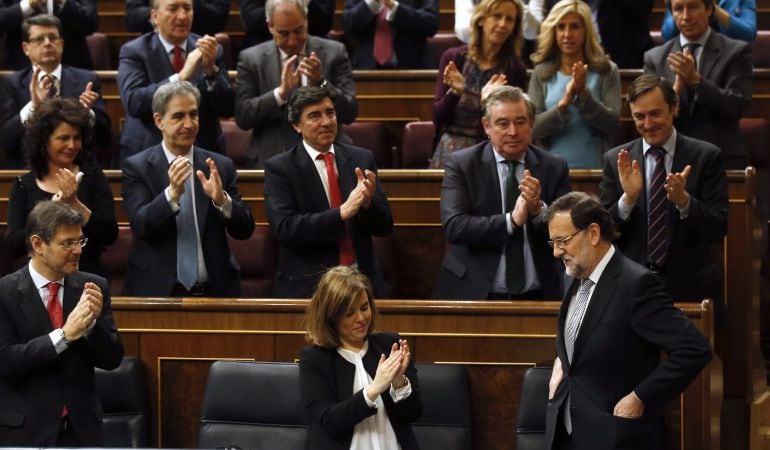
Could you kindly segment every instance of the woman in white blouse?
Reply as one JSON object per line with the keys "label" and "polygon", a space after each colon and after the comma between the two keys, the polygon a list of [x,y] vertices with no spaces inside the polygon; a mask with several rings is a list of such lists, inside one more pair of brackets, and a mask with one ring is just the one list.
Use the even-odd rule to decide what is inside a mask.
{"label": "woman in white blouse", "polygon": [[309,305],[303,321],[307,339],[312,345],[300,351],[300,385],[302,400],[308,415],[311,427],[309,442],[309,449],[410,450],[419,448],[410,425],[421,414],[422,406],[419,385],[407,342],[394,333],[373,333],[377,315],[370,282],[364,275],[350,267],[339,266],[329,270],[321,279]]}

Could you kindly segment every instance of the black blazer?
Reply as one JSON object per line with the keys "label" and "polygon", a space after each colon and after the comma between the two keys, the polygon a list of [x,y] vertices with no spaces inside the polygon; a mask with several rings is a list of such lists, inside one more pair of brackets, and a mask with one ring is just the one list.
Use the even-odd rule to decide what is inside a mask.
{"label": "black blazer", "polygon": [[[4,168],[22,168],[26,167],[25,155],[22,146],[23,137],[25,129],[18,112],[30,101],[30,94],[29,87],[33,72],[32,67],[29,66],[8,76],[9,97],[8,102],[8,117],[3,120],[2,127],[2,147],[5,151]],[[109,145],[112,138],[111,121],[106,111],[99,77],[93,72],[68,66],[62,66],[61,78],[60,82],[61,88],[60,97],[65,98],[79,98],[80,94],[85,91],[86,86],[89,82],[93,82],[93,91],[101,95],[92,106],[95,117],[95,122],[92,134],[93,143],[102,146]]]}
{"label": "black blazer", "polygon": [[[345,236],[346,224],[341,220],[338,208],[331,209],[314,162],[309,157],[303,145],[299,144],[286,152],[270,158],[265,164],[265,210],[272,232],[279,244],[278,260],[273,295],[278,298],[295,298],[310,297],[318,280],[325,270],[339,264],[339,241]],[[392,232],[393,220],[386,194],[378,180],[375,194],[368,209],[361,208],[356,216],[348,221],[347,228],[353,242],[358,269],[373,281],[376,297],[382,290],[382,275],[373,253],[372,236],[386,236]],[[334,149],[343,203],[357,183],[355,168],[377,172],[375,159],[371,151],[358,147],[335,143]]]}
{"label": "black blazer", "polygon": [[[472,147],[452,153],[446,162],[441,194],[441,217],[445,236],[450,245],[434,287],[433,297],[444,299],[486,299],[490,291],[505,243],[508,239],[505,216],[502,212],[502,199],[493,148],[487,140]],[[541,198],[547,205],[571,190],[567,164],[564,158],[530,145],[525,157],[525,166],[541,184]],[[527,225],[529,241],[536,270],[545,298],[555,299],[561,296],[561,281],[564,266],[552,257],[552,250],[547,244],[548,236],[547,223],[536,225],[530,220]]]}
{"label": "black blazer", "polygon": [[48,335],[53,329],[45,307],[26,266],[0,279],[0,391],[0,446],[18,446],[55,447],[60,425],[60,414],[65,404],[76,437],[81,446],[103,446],[102,411],[95,390],[94,367],[111,370],[119,366],[123,355],[123,347],[112,313],[108,283],[103,278],[83,272],[77,272],[64,278],[63,310],[65,321],[79,300],[85,282],[94,282],[99,286],[103,295],[103,307],[93,329],[87,336],[73,342],[65,351],[58,355]]}
{"label": "black blazer", "polygon": [[[176,280],[176,216],[166,200],[164,191],[168,184],[168,162],[160,143],[126,160],[122,172],[122,193],[127,216],[134,236],[123,292],[126,296],[170,296]],[[202,186],[194,173],[196,211],[204,259],[208,273],[212,297],[239,297],[241,292],[239,265],[230,251],[227,236],[228,234],[239,240],[246,240],[252,235],[255,224],[249,206],[242,201],[237,189],[237,174],[232,161],[228,157],[194,147],[194,169],[203,171],[207,178],[210,172],[205,160],[211,157],[216,164],[224,189],[232,199],[232,214],[230,219],[225,218],[203,191]]]}
{"label": "black blazer", "polygon": [[[551,448],[557,425],[562,427],[562,411],[567,395],[571,396],[572,447],[598,450],[625,449],[662,449],[666,446],[662,415],[668,402],[683,391],[711,359],[711,350],[706,339],[690,320],[673,304],[660,279],[651,272],[616,251],[598,281],[583,319],[575,345],[572,364],[568,361],[563,333],[569,302],[579,283],[573,281],[565,293],[558,319],[557,354],[562,363],[564,376],[553,398],[547,405],[546,434],[547,448]],[[633,390],[644,404],[644,413],[640,419],[625,419],[612,416],[616,403]],[[665,352],[669,358],[661,359],[660,352]]]}
{"label": "black blazer", "polygon": [[[339,355],[336,349],[326,349],[313,346],[303,348],[300,352],[300,387],[302,400],[311,426],[308,449],[349,450],[355,425],[376,413],[376,408],[369,408],[363,396],[363,390],[353,393],[352,389],[355,372],[355,367]],[[420,417],[422,410],[422,401],[417,372],[411,361],[405,374],[410,382],[412,390],[411,396],[395,404],[387,391],[381,394],[390,421],[402,450],[413,450],[419,447],[410,425],[414,421]],[[368,374],[374,378],[381,353],[388,356],[393,343],[397,342],[401,337],[393,333],[377,333],[368,336],[369,348],[363,359],[364,366]]]}
{"label": "black blazer", "polygon": [[[724,153],[712,144],[687,137],[678,131],[672,172],[681,172],[688,163],[692,168],[685,187],[691,198],[689,216],[681,221],[680,215],[673,202],[668,202],[668,216],[667,235],[669,244],[664,279],[671,296],[678,301],[699,301],[706,297],[714,299],[718,317],[723,304],[723,268],[720,260],[722,252],[718,251],[727,232],[727,219],[728,203]],[[642,149],[642,139],[638,139],[609,151],[605,156],[605,163],[600,188],[601,202],[610,212],[620,233],[616,243],[619,249],[630,258],[640,264],[647,264],[647,209],[646,176],[644,189],[627,220],[620,220],[617,204],[623,193],[617,170],[617,156],[621,148],[629,149],[631,160],[637,160],[644,177],[645,161]]]}
{"label": "black blazer", "polygon": [[603,49],[620,68],[631,68],[638,69],[643,66],[643,58],[644,52],[653,47],[648,21],[651,12],[655,2],[654,0],[600,0],[597,7],[596,19],[601,36]]}

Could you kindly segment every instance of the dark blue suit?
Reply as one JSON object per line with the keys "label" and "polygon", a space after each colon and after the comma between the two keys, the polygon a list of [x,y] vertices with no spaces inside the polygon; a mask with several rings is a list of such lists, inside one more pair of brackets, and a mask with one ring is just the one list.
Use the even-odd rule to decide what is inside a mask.
{"label": "dark blue suit", "polygon": [[[160,143],[126,160],[122,170],[122,193],[126,212],[134,237],[123,293],[128,296],[170,296],[176,281],[176,216],[165,198],[164,191],[168,185],[168,162]],[[209,277],[211,295],[217,297],[238,297],[241,291],[239,266],[229,248],[227,234],[243,241],[251,236],[255,225],[250,208],[241,199],[236,182],[237,175],[231,159],[196,147],[194,151],[194,170],[201,170],[208,178],[210,171],[204,160],[210,157],[216,164],[223,186],[232,200],[232,214],[230,219],[225,218],[203,191],[201,184],[193,173],[195,189],[195,205],[204,259]]]}
{"label": "dark blue suit", "polygon": [[[278,260],[273,295],[278,298],[299,298],[311,296],[318,280],[325,270],[339,264],[339,242],[344,236],[346,225],[341,219],[339,208],[331,208],[314,162],[309,157],[303,145],[299,144],[286,152],[269,158],[265,166],[265,211],[273,233],[279,244]],[[371,236],[385,236],[392,232],[393,220],[385,192],[377,182],[377,188],[368,209],[361,208],[356,216],[348,221],[347,228],[353,242],[358,269],[373,281],[376,296],[381,291],[382,275],[375,262]],[[370,151],[362,148],[336,143],[334,147],[342,201],[344,202],[357,183],[355,168],[377,172],[374,156]]]}
{"label": "dark blue suit", "polygon": [[[404,0],[399,2],[394,18],[390,23],[393,37],[393,49],[397,57],[399,69],[434,69],[437,65],[427,46],[427,38],[433,36],[437,32],[439,23],[438,4],[437,0]],[[343,25],[345,36],[350,38],[356,44],[352,50],[351,59],[353,69],[362,70],[375,69],[378,65],[373,55],[373,48],[376,26],[377,15],[373,14],[364,0],[346,0],[343,15]]]}
{"label": "dark blue suit", "polygon": [[[502,211],[501,191],[493,148],[487,140],[472,147],[452,153],[446,162],[441,194],[441,217],[445,236],[450,245],[449,250],[445,257],[434,288],[433,297],[444,299],[486,299],[491,290],[502,252],[507,240],[506,216]],[[567,164],[565,158],[531,146],[526,151],[525,168],[540,181],[542,201],[547,205],[571,190]],[[555,299],[561,296],[561,274],[563,270],[553,257],[551,248],[547,245],[548,233],[547,226],[544,222],[537,226],[530,221],[527,227],[532,255],[544,298]]]}
{"label": "dark blue suit", "polygon": [[[33,72],[32,67],[30,66],[7,76],[9,83],[8,116],[2,123],[2,147],[5,151],[5,161],[3,167],[8,169],[25,167],[25,156],[22,149],[22,141],[24,133],[24,126],[21,121],[19,114],[21,110],[30,100],[30,94],[29,87]],[[111,121],[106,111],[103,99],[99,77],[93,72],[68,66],[62,66],[61,78],[60,83],[61,87],[60,96],[64,98],[78,98],[89,82],[93,82],[93,90],[99,94],[100,98],[91,106],[95,115],[94,136],[94,143],[101,145],[108,145],[111,138]]]}
{"label": "dark blue suit", "polygon": [[[160,142],[162,137],[153,120],[152,107],[152,97],[159,86],[168,82],[169,77],[174,74],[169,57],[156,33],[147,33],[127,43],[121,48],[118,75],[118,83],[121,98],[126,110],[126,115],[119,142],[119,163],[123,162],[126,158]],[[222,50],[219,46],[216,64],[219,70],[209,89],[201,64],[195,76],[189,81],[200,90],[201,98],[199,109],[199,130],[195,145],[224,154],[224,139],[219,121],[221,117],[232,117],[234,109],[234,93],[222,57]],[[187,48],[188,54],[196,48],[195,44],[200,37],[191,33],[187,40]]]}
{"label": "dark blue suit", "polygon": [[119,366],[123,355],[123,346],[112,314],[109,290],[106,279],[84,272],[77,272],[64,278],[63,311],[65,322],[79,300],[86,282],[97,283],[103,295],[102,310],[93,328],[86,336],[75,341],[58,356],[48,335],[53,329],[45,305],[30,276],[29,269],[26,265],[19,270],[0,279],[0,385],[0,446],[7,447],[29,446],[40,447],[52,447],[56,445],[62,408],[66,405],[71,424],[79,444],[85,447],[103,445],[102,412],[95,390],[94,367],[111,370]]}

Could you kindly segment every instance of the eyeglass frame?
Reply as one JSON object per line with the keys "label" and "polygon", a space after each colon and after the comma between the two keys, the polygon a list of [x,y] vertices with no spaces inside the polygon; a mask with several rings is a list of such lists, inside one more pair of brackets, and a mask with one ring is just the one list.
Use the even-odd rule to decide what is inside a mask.
{"label": "eyeglass frame", "polygon": [[579,233],[587,229],[581,229],[574,232],[574,233],[563,238],[557,238],[553,240],[546,240],[547,244],[552,248],[557,248],[563,250],[565,246],[569,244],[570,240]]}
{"label": "eyeglass frame", "polygon": [[79,239],[75,240],[68,240],[58,243],[62,248],[67,251],[71,251],[75,249],[76,245],[83,249],[87,245],[89,238],[84,236]]}
{"label": "eyeglass frame", "polygon": [[62,37],[59,35],[47,34],[40,36],[32,37],[27,40],[28,43],[36,45],[39,45],[43,43],[47,40],[54,44],[55,44],[62,40]]}

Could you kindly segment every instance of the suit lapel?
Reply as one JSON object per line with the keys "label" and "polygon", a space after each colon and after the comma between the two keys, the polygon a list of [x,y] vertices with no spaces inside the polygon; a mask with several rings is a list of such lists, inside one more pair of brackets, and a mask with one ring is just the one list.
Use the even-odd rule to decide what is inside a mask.
{"label": "suit lapel", "polygon": [[304,181],[306,188],[306,192],[312,203],[315,211],[323,211],[331,208],[330,204],[325,192],[323,184],[314,161],[312,161],[302,143],[292,148],[294,163],[297,167],[299,174],[299,179]]}
{"label": "suit lapel", "polygon": [[159,82],[175,73],[174,72],[169,55],[166,51],[159,38],[156,32],[151,39],[148,51],[150,58],[147,60],[155,62],[149,66],[158,69],[152,72],[156,75],[152,77],[151,82]]}
{"label": "suit lapel", "polygon": [[[266,51],[264,61],[269,62],[263,65],[267,82],[265,83],[265,87],[274,86],[279,86],[281,81],[281,75],[283,67],[283,63],[281,59],[281,55],[277,45],[271,45]],[[275,62],[275,64],[269,64],[271,60]]]}
{"label": "suit lapel", "polygon": [[569,303],[574,292],[576,292],[577,286],[577,281],[565,274],[565,286],[569,286],[565,292],[560,306],[560,310],[558,318],[557,339],[557,355],[559,355],[565,370],[563,371],[568,372],[571,367],[567,354],[564,338],[564,330],[568,312]]}
{"label": "suit lapel", "polygon": [[31,329],[28,334],[37,336],[49,333],[53,328],[42,299],[33,282],[27,266],[25,266],[15,273],[19,277],[18,290],[20,302],[19,305],[31,325]]}
{"label": "suit lapel", "polygon": [[355,174],[355,164],[352,160],[346,148],[340,144],[335,144],[335,162],[337,166],[338,175],[341,197],[341,201],[344,202],[357,184],[357,178]]}
{"label": "suit lapel", "polygon": [[63,302],[63,316],[65,321],[76,305],[79,299],[79,295],[81,295],[83,286],[81,282],[76,277],[78,276],[73,274],[65,277],[64,281]]}
{"label": "suit lapel", "polygon": [[718,39],[717,32],[712,29],[709,37],[705,44],[701,53],[698,69],[699,74],[703,77],[708,79],[720,56],[721,48],[716,41]]}
{"label": "suit lapel", "polygon": [[496,213],[500,212],[503,207],[503,202],[501,194],[500,183],[497,167],[497,163],[491,143],[488,142],[484,147],[481,157],[481,175],[476,179],[485,180],[490,180],[484,183],[484,185],[487,194],[483,196],[486,200],[483,211],[492,211]]}
{"label": "suit lapel", "polygon": [[[60,95],[62,98],[73,97],[79,97],[82,91],[78,92],[79,90],[78,81],[73,71],[70,70],[63,66],[62,67],[61,77],[60,84]],[[86,88],[83,86],[83,90]]]}
{"label": "suit lapel", "polygon": [[194,165],[193,172],[191,176],[195,192],[195,204],[197,221],[200,235],[202,240],[205,229],[206,218],[208,213],[208,209],[211,205],[210,199],[203,190],[203,187],[201,183],[198,179],[194,171],[201,170],[207,178],[210,176],[210,171],[208,166],[205,162],[201,149],[196,147],[193,155]]}
{"label": "suit lapel", "polygon": [[596,327],[600,322],[617,289],[617,277],[620,272],[620,252],[616,251],[603,272],[595,288],[586,311],[576,339],[573,357],[573,361],[576,361],[579,357],[582,346],[590,337]]}
{"label": "suit lapel", "polygon": [[158,193],[164,190],[169,183],[168,174],[169,165],[162,147],[159,143],[158,145],[154,146],[148,155],[147,160],[148,169],[146,175],[146,180],[149,185],[153,187],[152,191]]}

